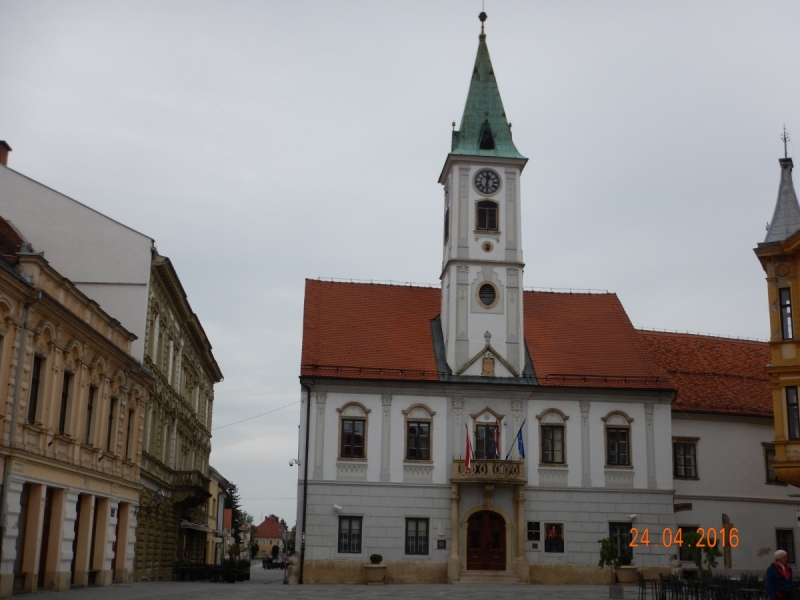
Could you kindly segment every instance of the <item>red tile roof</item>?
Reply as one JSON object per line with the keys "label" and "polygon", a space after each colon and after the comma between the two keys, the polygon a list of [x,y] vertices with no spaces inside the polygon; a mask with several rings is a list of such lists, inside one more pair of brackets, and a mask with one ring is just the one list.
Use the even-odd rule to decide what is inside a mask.
{"label": "red tile roof", "polygon": [[640,337],[655,360],[666,370],[679,392],[673,404],[673,411],[708,413],[721,413],[762,416],[772,416],[773,410],[770,384],[764,367],[770,360],[770,349],[768,343],[689,334],[637,331]]}
{"label": "red tile roof", "polygon": [[15,229],[4,218],[0,217],[0,256],[7,257],[11,257],[15,255],[19,249],[20,244],[24,241]]}
{"label": "red tile roof", "polygon": [[440,312],[440,289],[376,284],[347,283],[306,280],[303,345],[301,363],[301,374],[328,377],[371,379],[438,380],[437,370],[433,348],[430,323]]}
{"label": "red tile roof", "polygon": [[665,372],[654,362],[642,344],[616,294],[581,294],[542,292],[525,292],[523,302],[525,335],[532,361],[540,384],[591,387],[672,387]]}
{"label": "red tile roof", "polygon": [[[370,379],[417,380],[438,381],[430,323],[440,312],[440,289],[422,287],[306,280],[303,347],[300,373],[305,376]],[[670,383],[665,373],[648,355],[616,296],[612,294],[572,294],[537,292],[524,292],[524,328],[530,354],[540,384],[550,386],[669,388]]]}
{"label": "red tile roof", "polygon": [[282,538],[285,528],[281,524],[279,518],[275,516],[268,517],[258,526],[254,537],[263,538]]}

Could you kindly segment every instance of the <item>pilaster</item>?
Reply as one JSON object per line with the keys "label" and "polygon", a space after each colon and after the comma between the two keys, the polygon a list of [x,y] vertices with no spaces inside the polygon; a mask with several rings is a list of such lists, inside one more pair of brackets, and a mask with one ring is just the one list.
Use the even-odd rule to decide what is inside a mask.
{"label": "pilaster", "polygon": [[646,440],[647,462],[647,484],[649,489],[657,489],[657,484],[655,460],[654,425],[654,402],[645,402],[644,406],[645,410]]}
{"label": "pilaster", "polygon": [[455,362],[452,366],[454,371],[460,369],[470,359],[469,350],[469,337],[468,324],[470,297],[469,288],[469,267],[464,265],[460,265],[456,267],[457,275],[456,324]]}
{"label": "pilaster", "polygon": [[29,483],[28,506],[23,546],[23,552],[21,570],[25,574],[24,591],[29,592],[36,592],[38,588],[38,576],[42,537],[42,530],[45,504],[46,486],[42,484]]}
{"label": "pilaster", "polygon": [[382,397],[382,426],[381,449],[381,461],[380,482],[390,482],[390,446],[391,416],[392,394],[384,394]]}
{"label": "pilaster", "polygon": [[450,543],[451,547],[450,556],[448,560],[448,582],[458,581],[460,577],[461,563],[459,553],[459,538],[460,528],[459,524],[460,502],[459,483],[451,483],[451,536]]}
{"label": "pilaster", "polygon": [[525,557],[525,552],[524,548],[526,531],[526,525],[524,513],[524,505],[526,496],[524,485],[515,485],[512,496],[514,513],[514,556],[513,560],[516,574],[521,583],[529,583],[530,577],[530,571],[528,563]]}
{"label": "pilaster", "polygon": [[95,511],[96,524],[94,534],[95,538],[94,543],[94,554],[92,558],[92,563],[96,572],[95,585],[109,585],[112,581],[112,575],[110,567],[110,546],[113,542],[114,538],[114,532],[113,528],[115,524],[111,524],[110,514],[111,506],[111,502],[109,498],[97,497]]}
{"label": "pilaster", "polygon": [[[67,509],[67,493],[65,489],[55,488],[52,492],[52,500],[49,532],[44,532],[48,537],[47,554],[45,558],[44,588],[52,587],[57,590],[66,590],[70,588],[70,575],[69,567],[72,555],[71,547],[63,541]],[[66,562],[66,570],[63,569]],[[70,559],[65,561],[64,558]]]}
{"label": "pilaster", "polygon": [[16,546],[17,538],[20,534],[21,498],[24,483],[9,477],[6,498],[5,516],[4,521],[0,523],[2,534],[2,559],[0,559],[0,597],[9,597],[13,594],[14,566],[17,557]]}
{"label": "pilaster", "polygon": [[317,480],[323,479],[324,440],[325,418],[327,392],[315,392],[316,402],[315,442],[314,466],[313,478]]}
{"label": "pilaster", "polygon": [[95,497],[93,495],[84,493],[79,495],[77,502],[77,517],[78,523],[77,538],[74,563],[73,585],[84,586],[88,585],[88,577],[91,566],[91,561],[90,557],[92,529]]}
{"label": "pilaster", "polygon": [[591,472],[591,463],[589,417],[590,407],[589,401],[580,401],[581,423],[581,438],[582,460],[582,487],[592,487]]}
{"label": "pilaster", "polygon": [[461,429],[463,404],[463,398],[459,397],[453,397],[451,400],[453,420],[453,441],[454,445],[452,449],[452,458],[455,459],[459,458],[465,450],[465,443],[464,430]]}

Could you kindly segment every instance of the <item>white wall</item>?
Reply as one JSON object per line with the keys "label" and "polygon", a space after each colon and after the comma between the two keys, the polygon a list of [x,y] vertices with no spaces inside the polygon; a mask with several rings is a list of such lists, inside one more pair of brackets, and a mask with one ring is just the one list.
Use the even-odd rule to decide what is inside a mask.
{"label": "white wall", "polygon": [[[800,549],[800,531],[796,526],[800,499],[789,497],[798,490],[791,486],[766,483],[766,471],[763,443],[770,443],[774,436],[772,419],[698,415],[684,415],[676,412],[673,421],[673,437],[698,438],[697,450],[698,480],[674,479],[676,504],[691,504],[691,510],[678,511],[675,515],[676,525],[720,529],[723,514],[727,515],[732,525],[739,530],[740,546],[731,549],[732,569],[766,569],[776,548],[776,529],[793,529],[796,551]],[[718,566],[724,566],[721,557]]]}
{"label": "white wall", "polygon": [[0,164],[0,215],[11,222],[32,245],[36,252],[45,252],[44,256],[57,271],[75,283],[85,294],[99,303],[103,309],[139,338],[132,345],[132,355],[139,360],[143,359],[152,240],[147,236],[135,231],[80,203]]}

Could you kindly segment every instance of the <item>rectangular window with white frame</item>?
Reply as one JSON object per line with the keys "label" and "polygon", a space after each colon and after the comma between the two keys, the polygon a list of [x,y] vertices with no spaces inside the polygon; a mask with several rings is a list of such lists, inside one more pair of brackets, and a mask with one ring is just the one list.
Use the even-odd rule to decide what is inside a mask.
{"label": "rectangular window with white frame", "polygon": [[338,553],[361,553],[362,533],[362,517],[340,516],[339,520]]}
{"label": "rectangular window with white frame", "polygon": [[776,474],[773,467],[773,464],[775,460],[775,449],[773,445],[769,444],[764,444],[764,449],[766,484],[783,485],[787,485],[786,483],[781,481]]}
{"label": "rectangular window with white frame", "polygon": [[495,451],[495,435],[498,435],[498,448],[500,447],[499,432],[494,424],[477,424],[475,427],[475,448],[474,450],[476,459],[497,459],[498,457]]}
{"label": "rectangular window with white frame", "polygon": [[407,451],[406,460],[422,460],[426,461],[430,460],[430,421],[407,421]]}
{"label": "rectangular window with white frame", "polygon": [[776,549],[783,550],[787,553],[787,562],[794,564],[795,562],[794,533],[793,529],[776,529]]}
{"label": "rectangular window with white frame", "polygon": [[683,439],[679,438],[673,440],[673,474],[675,478],[688,479],[698,479],[697,460],[697,439]]}
{"label": "rectangular window with white frame", "polygon": [[547,464],[564,464],[564,426],[543,425],[541,428],[541,441],[542,445],[541,454],[541,462]]}
{"label": "rectangular window with white frame", "polygon": [[406,542],[405,547],[407,555],[429,555],[429,519],[425,518],[406,518]]}
{"label": "rectangular window with white frame", "polygon": [[341,458],[365,458],[364,446],[365,428],[365,420],[361,419],[342,419],[341,420]]}
{"label": "rectangular window with white frame", "polygon": [[606,464],[609,466],[630,466],[630,449],[629,445],[630,429],[626,427],[621,428],[615,427],[606,427],[606,434],[607,449],[606,456]]}

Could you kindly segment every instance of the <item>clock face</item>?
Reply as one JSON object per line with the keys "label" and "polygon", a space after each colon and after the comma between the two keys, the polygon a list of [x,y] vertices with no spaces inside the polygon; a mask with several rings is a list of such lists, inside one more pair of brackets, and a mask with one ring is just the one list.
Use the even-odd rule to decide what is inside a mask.
{"label": "clock face", "polygon": [[475,174],[474,181],[474,185],[479,192],[485,195],[493,195],[500,189],[500,176],[495,171],[488,169],[482,169]]}

